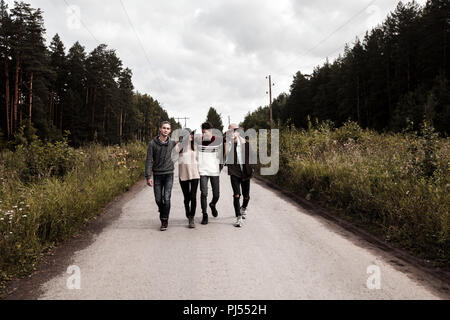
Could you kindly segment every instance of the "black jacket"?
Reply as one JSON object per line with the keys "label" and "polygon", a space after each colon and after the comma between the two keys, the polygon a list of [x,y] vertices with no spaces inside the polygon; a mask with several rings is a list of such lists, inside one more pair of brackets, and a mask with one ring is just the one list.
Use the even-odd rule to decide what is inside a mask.
{"label": "black jacket", "polygon": [[248,180],[252,178],[255,170],[256,164],[250,164],[250,153],[252,150],[248,142],[246,142],[241,145],[242,159],[245,159],[241,170],[241,164],[238,164],[237,149],[237,144],[233,144],[233,150],[234,154],[233,163],[231,163],[230,157],[227,157],[226,165],[228,168],[228,173],[231,177],[231,175],[236,176],[244,180]]}
{"label": "black jacket", "polygon": [[176,142],[169,139],[164,143],[159,138],[157,135],[149,144],[147,154],[145,176],[148,180],[154,175],[160,175],[169,174],[174,172],[174,164],[172,158],[172,152],[176,145]]}

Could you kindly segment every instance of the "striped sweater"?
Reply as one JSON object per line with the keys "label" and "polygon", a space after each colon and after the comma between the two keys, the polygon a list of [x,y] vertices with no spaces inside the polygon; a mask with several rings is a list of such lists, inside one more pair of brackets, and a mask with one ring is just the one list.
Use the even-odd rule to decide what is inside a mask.
{"label": "striped sweater", "polygon": [[221,162],[223,155],[223,145],[220,140],[216,140],[216,137],[212,137],[211,141],[203,141],[199,147],[198,161],[199,169],[200,176],[219,176],[222,168]]}

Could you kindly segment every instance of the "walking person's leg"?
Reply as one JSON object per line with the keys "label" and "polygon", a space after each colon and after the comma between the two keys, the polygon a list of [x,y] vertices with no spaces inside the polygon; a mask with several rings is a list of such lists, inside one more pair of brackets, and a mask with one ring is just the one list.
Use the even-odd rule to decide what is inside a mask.
{"label": "walking person's leg", "polygon": [[180,179],[180,184],[183,194],[184,198],[184,202],[186,217],[189,218],[190,214],[190,204],[191,196],[190,185],[190,181],[181,181]]}
{"label": "walking person's leg", "polygon": [[189,228],[191,228],[191,229],[195,228],[195,220],[194,220],[197,204],[197,192],[199,183],[199,179],[189,180],[190,188],[190,193],[189,197],[191,206],[190,208],[189,221]]}
{"label": "walking person's leg", "polygon": [[250,199],[250,180],[251,182],[250,178],[249,180],[242,181],[241,186],[242,184],[242,194],[244,199],[243,200],[243,204],[241,210],[241,212],[243,219],[246,219],[247,214],[247,210]]}
{"label": "walking person's leg", "polygon": [[173,178],[174,178],[173,174],[169,174],[165,175],[162,175],[161,182],[162,188],[162,197],[163,203],[161,209],[161,218],[162,224],[161,231],[166,231],[168,227],[168,223],[170,214],[171,200],[171,196],[173,185]]}
{"label": "walking person's leg", "polygon": [[201,206],[203,217],[202,224],[204,225],[208,224],[207,202],[208,194],[208,184],[209,176],[201,176],[200,179],[201,200]]}
{"label": "walking person's leg", "polygon": [[163,193],[164,191],[164,195],[163,199],[164,201],[165,215],[165,219],[169,220],[171,205],[171,198],[173,186],[174,179],[174,175],[172,174],[167,174],[166,176],[165,174],[164,188]]}
{"label": "walking person's leg", "polygon": [[158,207],[160,216],[160,220],[162,224],[161,226],[161,230],[164,231],[164,229],[167,229],[166,222],[164,219],[165,216],[164,211],[163,183],[163,177],[158,175],[155,175],[153,179],[154,179],[154,187],[153,185],[155,200]]}
{"label": "walking person's leg", "polygon": [[197,194],[199,183],[199,179],[195,179],[190,181],[191,186],[190,187],[190,194],[191,208],[190,215],[191,217],[195,217],[197,205]]}
{"label": "walking person's leg", "polygon": [[241,192],[241,179],[238,177],[231,175],[231,183],[233,191],[233,205],[235,210],[235,214],[237,219],[237,221],[235,225],[237,227],[241,227],[242,225],[242,217],[240,204]]}
{"label": "walking person's leg", "polygon": [[216,206],[219,200],[220,196],[220,176],[213,176],[215,177],[211,177],[211,185],[213,194],[213,198],[210,204],[209,205],[212,211],[212,215],[216,218],[218,217],[218,212],[216,208]]}

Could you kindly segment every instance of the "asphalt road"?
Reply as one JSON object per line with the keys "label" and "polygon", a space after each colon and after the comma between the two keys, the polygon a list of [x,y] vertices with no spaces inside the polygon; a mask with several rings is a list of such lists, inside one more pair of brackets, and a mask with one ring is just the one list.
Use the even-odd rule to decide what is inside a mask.
{"label": "asphalt road", "polygon": [[[239,229],[232,226],[235,221],[231,185],[228,177],[224,171],[221,178],[221,198],[218,205],[219,219],[211,218],[208,226],[200,225],[201,214],[197,212],[197,228],[193,230],[187,228],[181,189],[176,177],[173,192],[171,218],[168,232],[159,232],[160,225],[152,189],[145,186],[143,181],[129,193],[127,200],[115,205],[118,213],[107,223],[81,248],[59,259],[59,268],[46,275],[46,280],[38,282],[40,288],[27,287],[28,298],[47,299],[275,299],[438,299],[446,297],[436,291],[428,278],[414,267],[398,263],[388,254],[321,217],[307,212],[296,204],[279,193],[254,180],[251,186],[251,199],[248,218],[243,228]],[[69,289],[66,282],[75,278],[66,269],[72,265],[80,272],[80,289]],[[20,298],[20,287],[15,298]],[[372,286],[367,284],[369,276]]]}

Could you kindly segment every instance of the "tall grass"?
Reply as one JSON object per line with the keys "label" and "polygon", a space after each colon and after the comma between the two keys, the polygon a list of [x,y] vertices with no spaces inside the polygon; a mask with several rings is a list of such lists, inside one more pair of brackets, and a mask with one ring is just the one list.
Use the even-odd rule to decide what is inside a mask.
{"label": "tall grass", "polygon": [[304,197],[308,200],[313,200],[364,226],[373,232],[421,257],[432,260],[438,265],[450,266],[450,139],[438,137],[433,128],[425,123],[421,132],[395,134],[389,133],[381,134],[368,130],[362,130],[356,123],[348,122],[343,127],[335,129],[330,122],[310,125],[308,130],[298,130],[292,127],[282,129],[280,140],[280,170],[278,174],[269,178],[279,185]]}
{"label": "tall grass", "polygon": [[146,147],[141,143],[131,143],[121,147],[117,146],[105,147],[96,144],[79,149],[74,149],[68,146],[66,141],[44,144],[37,140],[27,145],[19,146],[15,152],[7,151],[0,152],[0,284],[11,278],[28,274],[32,271],[40,256],[48,249],[71,236],[98,214],[100,209],[117,195],[125,191],[142,177],[146,152]]}

